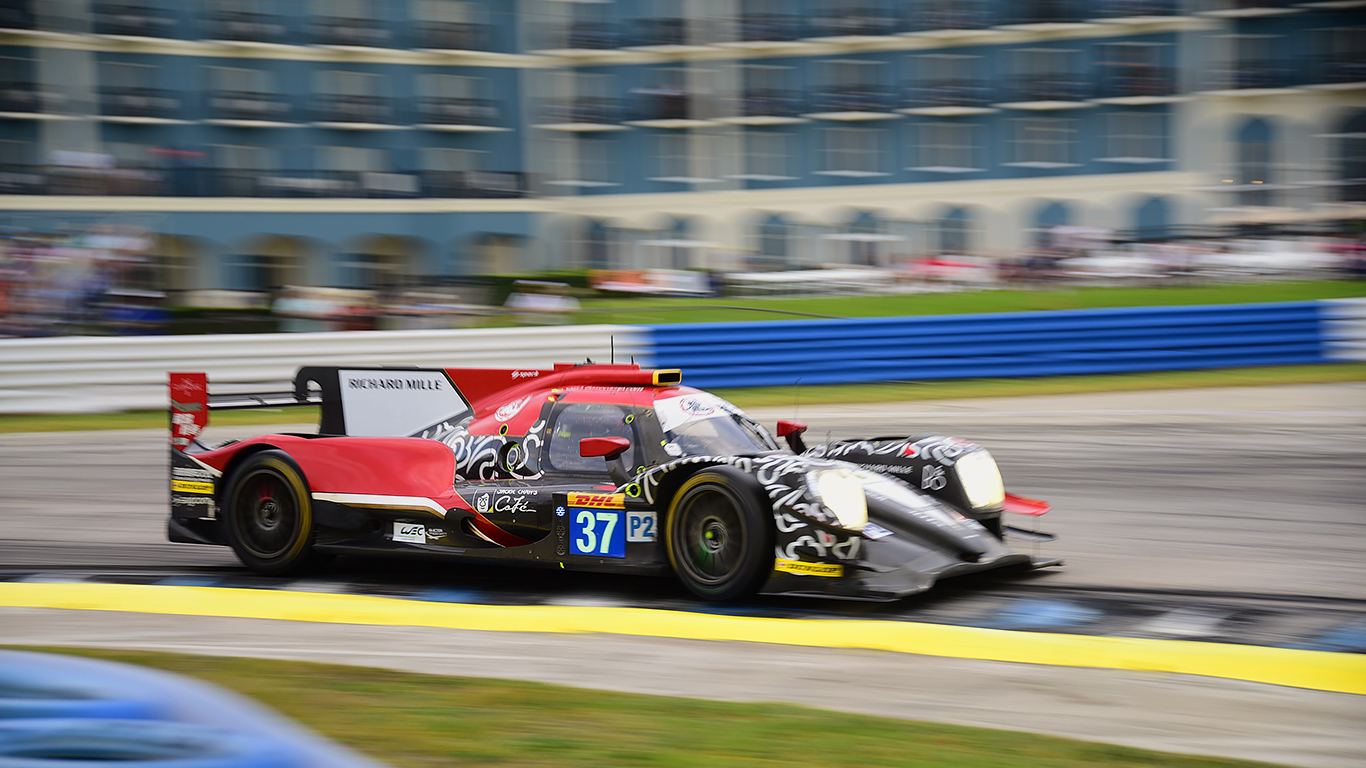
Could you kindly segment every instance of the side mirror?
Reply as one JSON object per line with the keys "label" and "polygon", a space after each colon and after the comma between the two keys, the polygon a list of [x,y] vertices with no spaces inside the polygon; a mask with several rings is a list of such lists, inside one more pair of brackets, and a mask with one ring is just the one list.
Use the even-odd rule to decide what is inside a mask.
{"label": "side mirror", "polygon": [[593,438],[585,438],[580,441],[580,456],[585,457],[603,457],[610,461],[618,458],[630,448],[630,442],[627,438],[619,437],[597,437]]}
{"label": "side mirror", "polygon": [[629,481],[629,476],[626,469],[620,460],[622,455],[631,447],[630,441],[623,437],[594,437],[580,440],[580,456],[585,457],[604,457],[607,462],[609,474],[614,482],[620,485]]}
{"label": "side mirror", "polygon": [[797,453],[804,453],[807,449],[802,436],[807,429],[806,423],[800,421],[786,420],[780,420],[777,424],[777,435],[785,439],[791,449]]}

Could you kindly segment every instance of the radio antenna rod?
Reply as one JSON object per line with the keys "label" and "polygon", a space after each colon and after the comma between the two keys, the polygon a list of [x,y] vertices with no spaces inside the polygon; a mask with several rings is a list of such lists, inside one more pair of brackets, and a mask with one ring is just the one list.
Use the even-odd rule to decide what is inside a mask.
{"label": "radio antenna rod", "polygon": [[614,339],[614,335],[609,337],[610,364],[615,364]]}

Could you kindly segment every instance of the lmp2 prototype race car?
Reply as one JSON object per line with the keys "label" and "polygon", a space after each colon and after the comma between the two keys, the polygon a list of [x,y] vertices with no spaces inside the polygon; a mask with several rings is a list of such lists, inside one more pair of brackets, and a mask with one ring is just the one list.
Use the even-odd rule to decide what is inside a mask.
{"label": "lmp2 prototype race car", "polygon": [[[801,422],[778,421],[776,437],[721,397],[682,385],[679,370],[643,370],[635,365],[558,364],[551,370],[306,367],[298,370],[292,392],[210,396],[203,373],[170,373],[170,540],[231,547],[246,566],[263,574],[296,574],[334,554],[402,553],[595,571],[675,576],[699,598],[722,602],[760,593],[890,600],[926,590],[940,578],[1000,568],[1034,568],[1059,564],[1010,550],[1006,532],[1040,541],[1053,537],[1003,525],[1003,512],[1042,515],[1048,504],[1006,493],[992,455],[972,442],[935,435],[840,441],[807,447]],[[321,416],[317,434],[267,434],[211,447],[198,440],[212,409],[266,407],[318,404]]]}

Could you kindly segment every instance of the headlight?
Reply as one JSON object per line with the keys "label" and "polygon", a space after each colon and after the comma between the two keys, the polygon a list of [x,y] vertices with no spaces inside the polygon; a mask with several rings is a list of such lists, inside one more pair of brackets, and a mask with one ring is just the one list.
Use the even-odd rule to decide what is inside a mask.
{"label": "headlight", "polygon": [[807,472],[807,481],[818,501],[835,514],[841,526],[850,530],[861,531],[867,521],[867,506],[862,482],[852,471],[843,469],[824,469]]}
{"label": "headlight", "polygon": [[1004,502],[1005,495],[1003,483],[999,470],[994,460],[987,450],[983,449],[965,455],[957,460],[956,466],[958,478],[963,488],[970,506],[976,509],[998,506]]}

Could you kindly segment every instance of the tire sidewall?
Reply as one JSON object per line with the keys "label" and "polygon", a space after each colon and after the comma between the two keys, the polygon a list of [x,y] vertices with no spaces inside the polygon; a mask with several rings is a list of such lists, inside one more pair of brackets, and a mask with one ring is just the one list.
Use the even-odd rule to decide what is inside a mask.
{"label": "tire sidewall", "polygon": [[[670,502],[665,530],[666,548],[670,564],[680,581],[697,596],[710,601],[723,602],[748,596],[756,592],[773,570],[773,525],[761,488],[752,476],[728,466],[708,468],[697,473],[682,484]],[[702,584],[689,577],[685,569],[679,566],[679,549],[682,521],[678,512],[690,498],[705,492],[719,492],[731,499],[740,522],[744,550],[740,565],[731,577],[716,585]]]}
{"label": "tire sidewall", "polygon": [[[258,572],[273,575],[289,573],[303,567],[310,552],[313,525],[310,490],[302,471],[288,454],[277,448],[256,453],[247,458],[233,473],[225,496],[223,524],[228,542],[238,557],[245,565]],[[290,490],[294,498],[296,519],[292,542],[285,552],[277,556],[264,558],[254,553],[242,542],[239,530],[238,496],[243,490],[242,483],[262,469],[278,476]]]}

